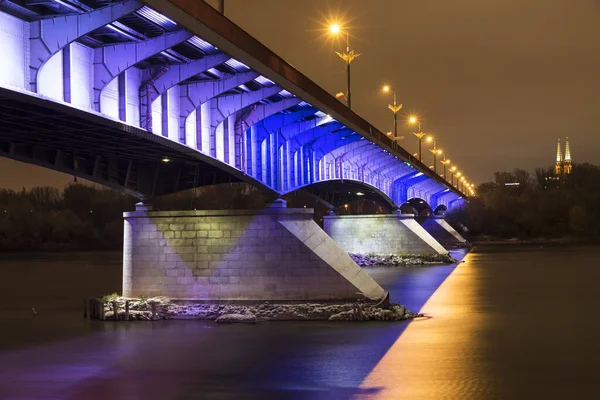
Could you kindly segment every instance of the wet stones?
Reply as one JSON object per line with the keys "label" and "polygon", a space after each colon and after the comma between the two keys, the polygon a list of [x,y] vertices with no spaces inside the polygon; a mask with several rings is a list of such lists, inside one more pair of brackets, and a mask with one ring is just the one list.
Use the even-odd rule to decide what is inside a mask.
{"label": "wet stones", "polygon": [[361,267],[373,267],[377,266],[400,267],[441,264],[450,264],[458,262],[448,254],[414,254],[408,255],[386,254],[379,254],[371,253],[365,254],[349,253],[350,257]]}
{"label": "wet stones", "polygon": [[104,305],[106,319],[123,321],[125,313],[125,301],[129,300],[129,320],[138,321],[164,320],[169,319],[189,319],[211,321],[219,323],[254,323],[262,321],[297,321],[302,320],[319,321],[401,321],[413,318],[417,316],[401,305],[392,303],[388,309],[368,302],[327,303],[275,303],[265,302],[258,304],[216,304],[173,301],[164,297],[158,297],[145,300],[119,297],[113,300],[117,305],[117,318],[115,318],[114,304],[111,302]]}

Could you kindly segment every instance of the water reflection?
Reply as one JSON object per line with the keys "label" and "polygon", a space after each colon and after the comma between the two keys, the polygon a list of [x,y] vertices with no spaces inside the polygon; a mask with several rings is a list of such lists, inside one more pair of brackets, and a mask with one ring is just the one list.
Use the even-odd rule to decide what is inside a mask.
{"label": "water reflection", "polygon": [[[96,279],[103,271],[99,264],[76,258],[70,262],[37,257],[29,264],[22,260],[0,262],[1,273],[22,279],[29,275],[31,301],[42,301],[35,292],[50,281],[62,290],[54,303],[47,297],[38,317],[33,318],[23,300],[29,298],[26,290],[21,289],[18,300],[12,303],[9,295],[0,306],[12,312],[0,314],[0,324],[11,329],[0,332],[5,350],[0,353],[0,397],[54,395],[58,398],[83,398],[87,399],[128,398],[164,399],[216,394],[231,398],[247,393],[280,397],[299,396],[303,398],[347,398],[356,393],[375,394],[378,388],[359,389],[360,384],[396,341],[408,324],[376,323],[372,324],[318,323],[299,322],[225,326],[199,322],[177,321],[120,324],[83,321],[77,306],[83,296],[97,294],[106,282]],[[454,267],[431,267],[415,269],[374,269],[371,273],[385,284],[395,300],[408,303],[412,309],[419,309]],[[106,276],[114,276],[115,265],[109,261]],[[67,303],[76,305],[64,309]]]}
{"label": "water reflection", "polygon": [[420,311],[433,318],[423,321],[414,321],[407,328],[364,381],[361,388],[379,388],[377,395],[358,398],[379,398],[383,399],[398,398],[414,399],[421,398],[484,398],[493,393],[493,389],[478,361],[481,355],[481,347],[478,338],[483,326],[482,316],[473,307],[478,289],[478,269],[473,266],[472,258],[469,254],[465,259],[441,285]]}
{"label": "water reflection", "polygon": [[[411,269],[372,269],[373,276],[391,291],[391,297],[431,316],[428,320],[397,324],[379,323],[265,323],[252,326],[244,325],[222,326],[211,323],[180,321],[106,323],[83,321],[78,307],[87,290],[105,292],[104,285],[119,285],[118,277],[104,282],[101,266],[82,267],[81,260],[64,261],[55,269],[50,259],[41,264],[0,262],[0,399],[82,399],[303,398],[315,399],[428,398],[595,398],[600,391],[600,323],[596,317],[598,269],[599,247],[560,248],[505,248],[482,249],[468,255],[457,267],[448,266]],[[38,317],[32,318],[27,299],[39,300],[44,285],[55,284],[62,290],[56,303],[48,302]]]}

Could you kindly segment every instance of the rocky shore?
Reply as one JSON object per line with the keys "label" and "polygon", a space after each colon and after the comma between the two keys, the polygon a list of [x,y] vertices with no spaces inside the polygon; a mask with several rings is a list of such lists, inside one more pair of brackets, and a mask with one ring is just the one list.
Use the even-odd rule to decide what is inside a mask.
{"label": "rocky shore", "polygon": [[103,298],[104,312],[104,318],[108,320],[115,320],[114,307],[116,303],[118,320],[125,320],[125,302],[129,300],[129,320],[145,320],[188,319],[214,321],[218,323],[254,323],[264,321],[321,320],[330,321],[401,321],[420,316],[408,310],[403,306],[398,304],[392,304],[387,308],[365,302],[332,304],[328,303],[277,303],[265,302],[253,305],[221,304],[213,304],[173,301],[165,297],[159,297],[148,299],[127,299],[123,297]]}
{"label": "rocky shore", "polygon": [[444,264],[450,264],[458,262],[454,258],[447,254],[435,254],[431,255],[425,254],[412,254],[408,255],[386,254],[373,254],[375,253],[364,254],[350,253],[351,258],[361,267],[387,266],[390,267],[401,267],[425,265]]}

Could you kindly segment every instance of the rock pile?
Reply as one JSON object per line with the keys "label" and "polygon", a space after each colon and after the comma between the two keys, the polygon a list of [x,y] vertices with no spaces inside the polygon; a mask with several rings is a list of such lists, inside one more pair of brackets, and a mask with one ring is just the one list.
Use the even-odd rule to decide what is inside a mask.
{"label": "rock pile", "polygon": [[129,320],[153,320],[152,306],[153,302],[155,312],[154,319],[185,319],[208,320],[220,323],[253,323],[264,321],[317,320],[342,321],[400,321],[413,318],[420,315],[415,314],[398,304],[392,304],[386,309],[374,304],[364,302],[331,304],[327,303],[273,303],[267,302],[252,305],[230,304],[213,304],[186,302],[176,302],[164,297],[158,297],[145,300],[118,297],[109,302],[104,304],[106,320],[114,320],[113,301],[117,303],[119,320],[123,320],[125,315],[125,301],[129,299]]}
{"label": "rock pile", "polygon": [[359,266],[364,267],[378,266],[401,267],[422,265],[445,264],[450,264],[458,262],[448,254],[435,254],[431,255],[423,254],[399,255],[395,254],[377,254],[371,253],[367,254],[349,253],[351,257]]}

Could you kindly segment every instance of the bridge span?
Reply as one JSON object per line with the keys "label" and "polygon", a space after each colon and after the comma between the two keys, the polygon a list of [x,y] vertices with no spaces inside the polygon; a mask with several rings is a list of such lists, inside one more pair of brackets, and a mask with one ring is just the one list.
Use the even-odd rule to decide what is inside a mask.
{"label": "bridge span", "polygon": [[65,2],[46,0],[30,3],[14,0],[0,3],[0,41],[6,58],[0,65],[0,116],[3,127],[0,136],[0,155],[62,171],[129,192],[144,198],[220,182],[247,181],[277,196],[302,188],[346,203],[348,191],[339,181],[348,181],[356,192],[372,195],[397,206],[412,198],[424,198],[434,210],[440,203],[449,208],[464,195],[414,157],[222,15],[203,2],[136,0],[113,2],[93,0]]}
{"label": "bridge span", "polygon": [[[70,174],[137,195],[141,200],[205,185],[242,180],[261,188],[276,198],[299,189],[308,191],[334,206],[361,196],[383,200],[395,209],[411,199],[422,199],[432,208],[450,209],[467,198],[444,179],[236,25],[202,1],[170,0],[41,0],[37,1],[7,0],[0,3],[0,44],[4,57],[0,65],[0,155]],[[144,244],[135,241],[125,245],[156,248],[154,240],[181,239],[175,243],[160,245],[178,249],[175,256],[134,257],[135,251],[126,247],[124,289],[129,294],[165,293],[166,281],[157,278],[167,263],[185,263],[188,272],[172,281],[189,287],[174,292],[176,297],[190,295],[198,282],[224,283],[210,274],[224,266],[214,259],[237,265],[236,256],[220,257],[223,245],[197,245],[204,237],[223,241],[234,232],[249,243],[256,241],[227,217],[209,214],[180,216],[187,222],[178,225],[175,215],[155,215],[166,223],[156,225],[143,208],[126,218],[126,238],[133,231]],[[348,279],[361,275],[361,283],[351,283],[372,298],[382,295],[380,287],[361,272],[325,234],[298,213],[301,227],[288,224],[289,216],[271,210],[258,226],[274,227],[275,236],[306,242],[305,234],[317,238],[308,251]],[[190,229],[190,224],[204,224],[209,220],[230,228]],[[269,251],[253,249],[255,258],[267,263]],[[144,263],[145,278],[135,278],[135,263]],[[329,279],[347,293],[346,280]],[[304,291],[305,296],[325,296],[323,291]],[[222,247],[202,257],[205,246]],[[253,286],[243,297],[263,291]],[[137,290],[132,282],[143,282]],[[253,222],[244,216],[247,226]]]}

